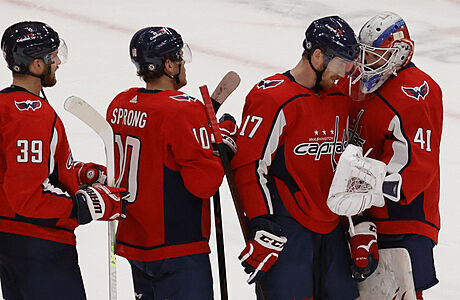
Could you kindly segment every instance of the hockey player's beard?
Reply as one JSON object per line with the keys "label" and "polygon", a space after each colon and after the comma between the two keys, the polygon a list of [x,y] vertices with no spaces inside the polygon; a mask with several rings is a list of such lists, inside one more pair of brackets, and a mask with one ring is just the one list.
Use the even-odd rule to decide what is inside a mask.
{"label": "hockey player's beard", "polygon": [[57,81],[56,78],[55,73],[51,74],[48,74],[44,76],[42,84],[43,87],[51,87],[55,85]]}

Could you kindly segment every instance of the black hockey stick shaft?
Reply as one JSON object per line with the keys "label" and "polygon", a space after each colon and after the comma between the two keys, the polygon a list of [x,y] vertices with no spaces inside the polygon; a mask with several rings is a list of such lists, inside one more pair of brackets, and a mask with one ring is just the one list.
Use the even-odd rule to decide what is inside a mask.
{"label": "black hockey stick shaft", "polygon": [[[219,153],[227,180],[239,222],[244,238],[246,243],[249,239],[249,230],[246,217],[245,218],[244,211],[239,196],[231,168],[229,159],[225,150],[216,117],[212,101],[209,95],[208,89],[206,85],[200,87],[200,92],[201,92],[213,133],[215,139],[216,147]],[[262,299],[266,299],[259,283],[257,281],[256,286],[259,295]],[[218,190],[216,194],[219,199],[219,217],[221,217],[220,208],[220,195]],[[225,271],[225,257],[222,258],[223,268]],[[225,292],[227,296],[226,274],[225,276]],[[220,259],[219,261],[219,273],[220,275],[221,266]],[[216,233],[217,231],[217,222],[221,223],[221,218],[218,222],[216,219]],[[216,239],[219,247],[219,238],[218,234]],[[222,247],[223,249],[223,232],[221,236],[222,242]],[[224,250],[222,249],[222,255],[224,255]],[[222,230],[222,225],[220,225],[220,230]],[[221,282],[221,292],[222,290],[222,280]],[[218,249],[218,259],[219,257],[219,248]]]}
{"label": "black hockey stick shaft", "polygon": [[221,210],[220,193],[218,189],[213,198],[213,202],[215,222],[216,237],[217,251],[219,271],[219,277],[221,300],[228,300],[228,293],[226,272],[225,255],[223,235],[223,231]]}

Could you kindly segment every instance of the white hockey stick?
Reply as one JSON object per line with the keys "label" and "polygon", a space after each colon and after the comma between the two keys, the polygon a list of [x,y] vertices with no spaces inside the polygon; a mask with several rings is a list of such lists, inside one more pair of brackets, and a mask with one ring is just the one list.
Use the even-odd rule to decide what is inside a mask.
{"label": "white hockey stick", "polygon": [[390,249],[379,249],[379,262],[376,271],[370,276],[362,282],[358,283],[360,295],[359,300],[389,299],[398,300],[415,300],[416,296],[410,258],[408,251],[403,248],[394,248]]}
{"label": "white hockey stick", "polygon": [[[64,108],[82,121],[99,135],[104,144],[106,157],[107,177],[108,186],[114,186],[115,174],[113,132],[111,127],[104,117],[100,114],[90,105],[81,98],[74,96],[69,96],[64,103]],[[116,266],[115,243],[116,221],[108,221],[109,258],[109,300],[117,300],[117,279]]]}

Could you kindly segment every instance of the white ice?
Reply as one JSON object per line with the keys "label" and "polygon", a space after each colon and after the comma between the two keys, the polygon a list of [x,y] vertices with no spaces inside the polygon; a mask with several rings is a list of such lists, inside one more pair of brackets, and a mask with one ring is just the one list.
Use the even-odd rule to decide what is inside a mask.
{"label": "white ice", "polygon": [[[458,193],[456,189],[460,176],[460,161],[457,150],[460,127],[460,102],[458,76],[460,61],[460,0],[408,0],[404,1],[316,0],[241,0],[237,1],[215,0],[176,1],[140,0],[81,0],[77,1],[39,0],[0,0],[0,32],[10,25],[21,20],[39,20],[49,23],[67,42],[69,49],[69,61],[58,70],[58,86],[46,90],[47,96],[64,122],[74,155],[77,160],[104,162],[103,147],[97,136],[78,120],[63,110],[63,102],[69,95],[76,95],[85,99],[101,112],[105,113],[108,103],[118,92],[133,86],[144,86],[135,74],[135,69],[129,58],[128,47],[131,36],[140,28],[152,25],[166,25],[177,29],[191,46],[193,53],[193,62],[187,66],[188,84],[183,91],[198,97],[200,85],[207,84],[211,90],[228,70],[235,70],[241,75],[242,83],[221,109],[234,115],[239,122],[245,96],[253,85],[263,77],[290,69],[297,63],[302,51],[301,45],[306,27],[312,20],[322,16],[338,14],[347,20],[357,31],[366,20],[378,12],[389,10],[399,13],[406,20],[416,45],[413,62],[436,80],[443,90],[445,115],[441,162],[442,168],[441,212],[442,226],[438,246],[434,249],[437,272],[440,283],[425,293],[425,299],[460,299],[459,273],[460,235]],[[94,222],[77,230],[79,258],[88,300],[108,299],[106,224]],[[243,240],[226,184],[222,188],[222,198],[229,299],[255,299],[252,285],[248,286],[245,281],[247,277],[236,258],[243,247]],[[134,299],[129,266],[124,258],[118,258],[118,299]],[[215,298],[220,298],[215,251],[214,234],[211,239]],[[0,81],[4,88],[11,83],[10,74],[2,58],[0,65]]]}

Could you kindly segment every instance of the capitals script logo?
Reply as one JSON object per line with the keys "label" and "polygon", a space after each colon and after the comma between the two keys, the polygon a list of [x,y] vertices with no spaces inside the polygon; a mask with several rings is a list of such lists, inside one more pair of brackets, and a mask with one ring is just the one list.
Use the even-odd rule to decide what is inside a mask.
{"label": "capitals script logo", "polygon": [[34,111],[40,108],[41,106],[41,102],[38,100],[27,100],[25,101],[19,101],[21,102],[15,101],[15,103],[16,107],[21,111],[32,109]]}
{"label": "capitals script logo", "polygon": [[422,97],[423,101],[428,94],[429,92],[429,86],[427,82],[425,80],[424,83],[420,86],[412,87],[414,88],[408,87],[401,87],[402,91],[408,96],[417,100],[418,102]]}
{"label": "capitals script logo", "polygon": [[185,101],[189,102],[192,101],[196,101],[197,99],[191,96],[184,94],[180,95],[174,96],[170,96],[171,99],[178,101]]}
{"label": "capitals script logo", "polygon": [[263,88],[264,90],[269,88],[273,88],[279,85],[285,81],[283,80],[261,80],[257,85],[257,87],[258,89]]}
{"label": "capitals script logo", "polygon": [[[294,147],[293,151],[295,155],[301,156],[306,155],[313,156],[315,161],[319,161],[323,155],[330,155],[330,158],[333,171],[336,169],[338,162],[335,155],[340,155],[344,150],[348,144],[348,123],[349,121],[347,117],[346,124],[346,128],[343,129],[342,139],[339,141],[339,129],[340,117],[336,115],[335,122],[335,130],[331,130],[331,134],[334,136],[326,136],[319,138],[309,138],[309,142],[300,143]],[[324,129],[322,134],[326,135],[326,131]]]}

